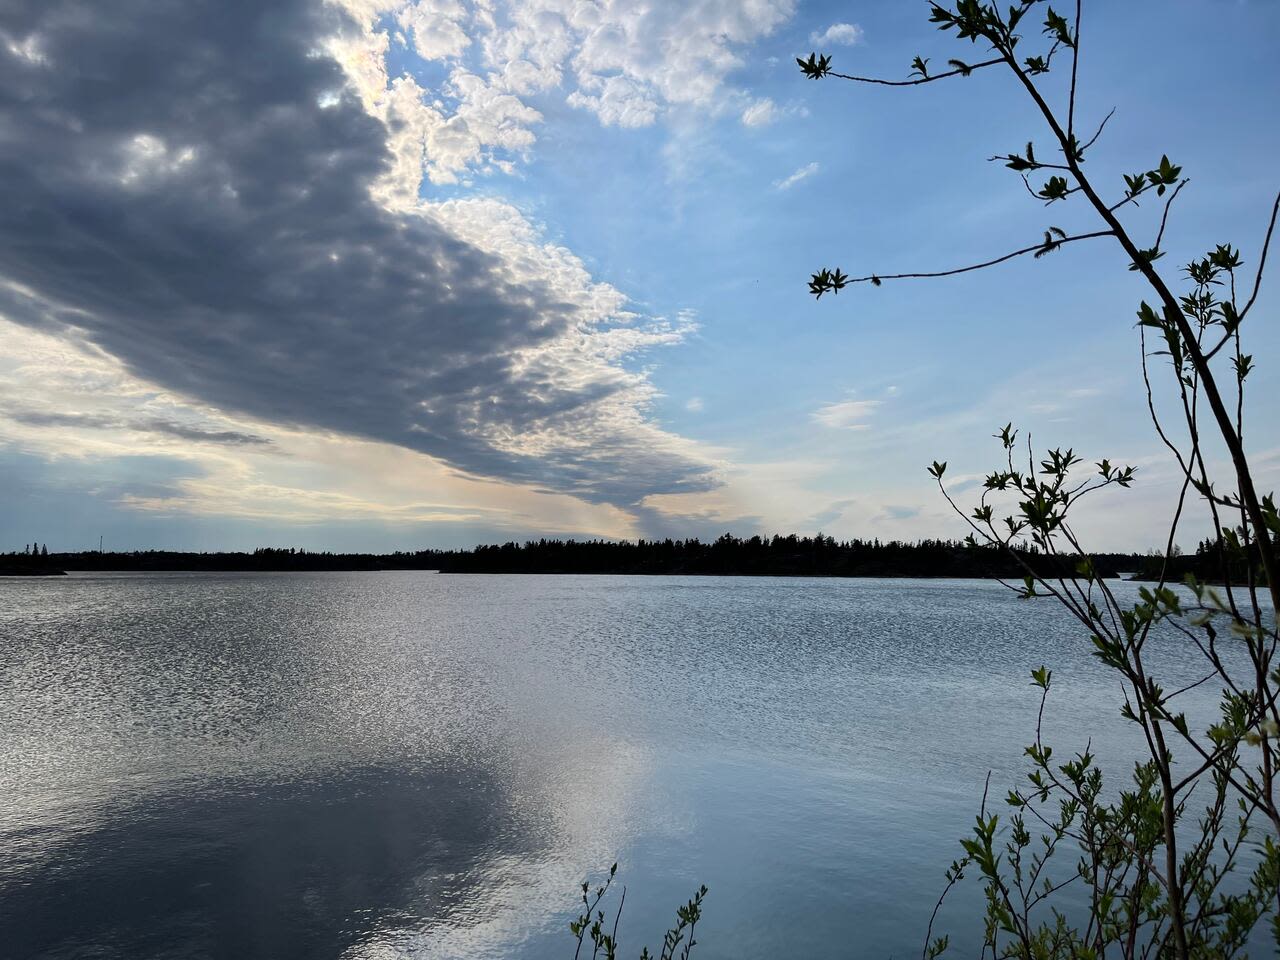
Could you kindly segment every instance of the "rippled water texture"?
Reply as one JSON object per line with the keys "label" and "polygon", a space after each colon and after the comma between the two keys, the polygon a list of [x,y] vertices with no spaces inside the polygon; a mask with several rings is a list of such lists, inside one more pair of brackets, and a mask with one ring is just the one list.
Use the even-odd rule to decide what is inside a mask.
{"label": "rippled water texture", "polygon": [[[1081,748],[1090,732],[1102,757],[1123,757],[1133,744],[1116,717],[1117,687],[1087,655],[1088,641],[1050,603],[1022,603],[986,582],[587,577],[452,577],[418,573],[375,574],[74,576],[60,580],[0,581],[0,952],[7,958],[208,958],[572,957],[567,928],[579,882],[617,860],[629,893],[620,932],[628,956],[659,945],[668,915],[702,882],[710,887],[696,955],[712,958],[911,956],[918,948],[946,866],[975,814],[987,770],[999,797],[1018,774],[1037,706],[1026,672],[1043,662],[1056,669],[1046,730],[1061,752]],[[963,891],[943,924],[963,934],[972,893]],[[1192,676],[1186,652],[1165,645],[1172,678]]]}

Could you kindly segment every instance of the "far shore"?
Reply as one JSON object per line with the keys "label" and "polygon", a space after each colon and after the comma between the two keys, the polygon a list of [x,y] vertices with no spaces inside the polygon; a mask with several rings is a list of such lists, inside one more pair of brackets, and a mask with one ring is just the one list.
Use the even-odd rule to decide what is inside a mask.
{"label": "far shore", "polygon": [[[720,576],[852,579],[996,579],[1021,584],[1030,569],[1046,580],[1084,577],[1087,569],[1100,579],[1180,583],[1190,574],[1203,583],[1223,583],[1224,573],[1216,553],[1199,552],[1167,559],[1155,553],[1095,553],[1086,558],[1026,550],[1016,552],[959,541],[937,540],[902,541],[838,540],[820,534],[741,538],[727,534],[707,542],[696,538],[634,541],[541,539],[479,546],[469,549],[428,549],[382,553],[340,552],[271,547],[247,551],[183,551],[163,550],[52,552],[0,554],[0,577],[62,576],[68,573],[215,572],[369,572],[407,570],[453,574],[507,574],[645,576]],[[1234,568],[1228,573],[1237,583],[1245,579]]]}

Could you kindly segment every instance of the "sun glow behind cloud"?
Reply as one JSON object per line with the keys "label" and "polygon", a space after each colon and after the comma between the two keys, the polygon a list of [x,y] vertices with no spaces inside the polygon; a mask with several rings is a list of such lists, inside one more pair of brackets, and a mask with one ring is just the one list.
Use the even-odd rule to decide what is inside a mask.
{"label": "sun glow behind cloud", "polygon": [[177,477],[159,485],[142,478],[116,492],[120,505],[154,515],[218,516],[308,524],[357,520],[409,525],[463,525],[497,531],[538,529],[583,530],[595,535],[616,536],[630,532],[631,519],[616,507],[588,504],[576,498],[463,475],[438,459],[397,446],[246,419],[159,389],[130,374],[120,362],[82,339],[40,333],[0,320],[0,426],[8,448],[61,463],[73,472],[76,463],[125,459],[173,461]]}

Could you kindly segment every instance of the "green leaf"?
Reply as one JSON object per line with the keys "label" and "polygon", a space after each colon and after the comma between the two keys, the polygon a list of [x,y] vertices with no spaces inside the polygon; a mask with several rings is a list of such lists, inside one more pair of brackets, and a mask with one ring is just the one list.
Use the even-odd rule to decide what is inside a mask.
{"label": "green leaf", "polygon": [[1139,325],[1156,328],[1164,328],[1164,321],[1153,309],[1153,308],[1143,300],[1138,311]]}
{"label": "green leaf", "polygon": [[825,77],[830,71],[831,57],[827,55],[819,55],[812,51],[807,60],[797,57],[796,61],[804,74],[809,79],[817,80]]}
{"label": "green leaf", "polygon": [[1144,250],[1138,250],[1138,259],[1129,265],[1129,270],[1134,272],[1141,270],[1143,265],[1149,265],[1165,255],[1158,248],[1154,247]]}
{"label": "green leaf", "polygon": [[1074,42],[1066,19],[1049,8],[1043,32],[1053,37],[1056,41],[1069,48],[1074,48]]}
{"label": "green leaf", "polygon": [[829,292],[836,294],[848,284],[850,278],[838,268],[834,270],[824,268],[811,276],[809,283],[809,292],[814,295],[816,299],[820,299],[823,294]]}
{"label": "green leaf", "polygon": [[1055,175],[1049,179],[1041,190],[1036,195],[1050,202],[1065,198],[1069,192],[1067,180],[1064,177]]}

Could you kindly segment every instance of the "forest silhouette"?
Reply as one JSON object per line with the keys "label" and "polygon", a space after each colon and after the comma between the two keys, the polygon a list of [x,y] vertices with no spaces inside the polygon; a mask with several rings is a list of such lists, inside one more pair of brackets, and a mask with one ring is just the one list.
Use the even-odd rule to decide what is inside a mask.
{"label": "forest silhouette", "polygon": [[[1072,573],[1082,558],[1071,556],[1046,556],[1030,551],[1012,553],[958,541],[927,539],[915,541],[853,539],[840,541],[823,534],[741,538],[728,533],[710,542],[694,538],[632,541],[543,539],[478,546],[468,550],[429,549],[378,554],[265,547],[249,552],[186,552],[153,550],[120,552],[57,552],[42,556],[19,552],[0,556],[0,572],[12,574],[73,571],[274,571],[427,570],[458,574],[583,574],[850,577],[932,577],[1021,579],[1025,572],[1020,562],[1034,560],[1040,568],[1060,566],[1064,574]],[[1153,557],[1135,553],[1094,554],[1091,559],[1100,574],[1109,577],[1142,572],[1152,564]]]}

